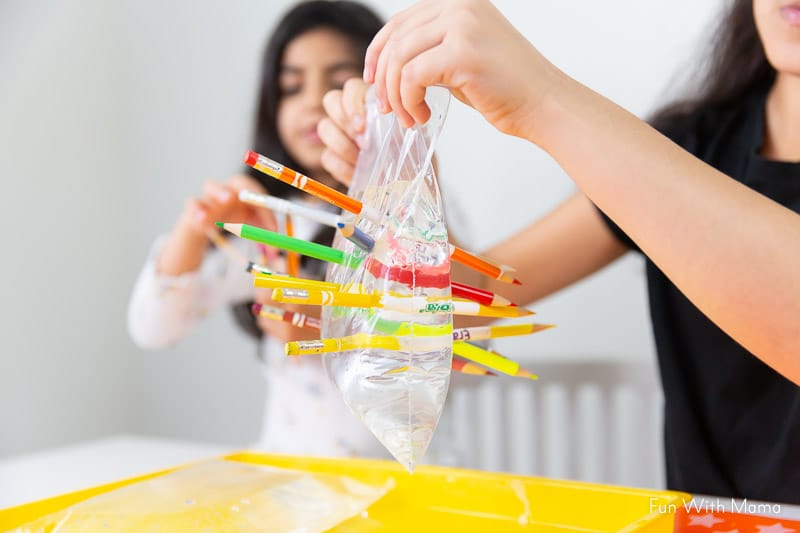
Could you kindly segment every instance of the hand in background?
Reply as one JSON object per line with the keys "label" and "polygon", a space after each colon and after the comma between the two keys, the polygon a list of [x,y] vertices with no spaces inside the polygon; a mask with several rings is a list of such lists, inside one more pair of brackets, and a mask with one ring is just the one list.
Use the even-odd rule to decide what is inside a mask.
{"label": "hand in background", "polygon": [[199,197],[194,197],[187,200],[180,222],[190,231],[205,235],[208,230],[214,229],[214,222],[246,223],[274,231],[278,226],[274,215],[270,210],[249,205],[239,201],[238,195],[241,190],[248,190],[262,194],[266,194],[265,190],[257,180],[245,175],[238,175],[233,177],[226,183],[207,181],[203,188],[203,195]]}
{"label": "hand in background", "polygon": [[364,81],[358,78],[354,78],[347,81],[342,90],[336,90],[328,92],[323,99],[323,106],[327,114],[318,125],[318,134],[326,147],[321,158],[322,167],[339,181],[344,184],[349,186],[351,182],[360,147],[359,146],[366,122],[365,98],[368,87]]}
{"label": "hand in background", "polygon": [[248,205],[238,200],[239,191],[245,189],[264,194],[266,192],[259,182],[248,176],[238,174],[225,183],[209,181],[204,185],[202,196],[190,198],[186,202],[182,213],[157,261],[157,272],[166,275],[177,275],[196,270],[202,262],[208,243],[208,231],[218,231],[214,224],[216,222],[245,223],[276,231],[277,224],[274,214],[269,210]]}

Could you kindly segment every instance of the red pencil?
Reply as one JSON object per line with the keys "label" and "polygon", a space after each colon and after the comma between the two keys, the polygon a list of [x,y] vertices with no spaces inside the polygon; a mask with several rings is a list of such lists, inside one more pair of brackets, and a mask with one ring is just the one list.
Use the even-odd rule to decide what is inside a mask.
{"label": "red pencil", "polygon": [[486,306],[502,307],[509,306],[516,306],[516,304],[501,296],[490,291],[454,281],[451,281],[452,296],[468,299]]}
{"label": "red pencil", "polygon": [[480,366],[468,361],[461,359],[456,356],[453,356],[452,363],[452,369],[458,372],[475,375],[495,376],[498,375]]}
{"label": "red pencil", "polygon": [[253,314],[287,322],[292,324],[297,327],[304,327],[317,330],[321,329],[321,324],[319,319],[314,317],[309,316],[302,313],[285,310],[276,307],[266,306],[259,303],[253,303],[252,308]]}
{"label": "red pencil", "polygon": [[[379,218],[374,209],[353,198],[277,162],[253,151],[248,151],[245,155],[244,162],[249,166],[319,198],[346,211],[356,214],[363,214],[368,218],[374,219]],[[522,284],[519,280],[512,276],[508,267],[496,264],[489,260],[450,244],[450,254],[452,259],[474,270],[494,279],[507,283]]]}

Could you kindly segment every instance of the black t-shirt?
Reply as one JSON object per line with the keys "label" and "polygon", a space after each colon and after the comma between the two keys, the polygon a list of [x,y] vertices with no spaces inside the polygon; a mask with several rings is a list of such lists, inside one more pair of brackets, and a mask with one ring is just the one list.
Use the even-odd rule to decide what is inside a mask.
{"label": "black t-shirt", "polygon": [[[650,308],[665,399],[665,448],[668,488],[695,493],[800,504],[800,388],[767,366],[717,327],[648,259],[646,265]],[[662,132],[689,152],[738,181],[796,212],[800,212],[800,164],[767,160],[759,155],[764,136],[764,109],[767,90],[756,90],[734,107],[702,110],[682,119]],[[639,249],[612,221],[603,216],[610,228],[628,246]],[[787,242],[787,247],[800,245]]]}

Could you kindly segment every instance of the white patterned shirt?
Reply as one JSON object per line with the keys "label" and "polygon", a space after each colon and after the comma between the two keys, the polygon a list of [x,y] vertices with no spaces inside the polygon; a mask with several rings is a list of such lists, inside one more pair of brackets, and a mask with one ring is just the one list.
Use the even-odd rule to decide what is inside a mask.
{"label": "white patterned shirt", "polygon": [[[377,440],[349,410],[340,395],[326,375],[320,359],[315,357],[285,357],[283,342],[265,335],[262,340],[263,367],[267,385],[266,402],[259,447],[267,452],[319,456],[387,457],[387,453]],[[162,236],[154,244],[134,287],[128,310],[128,329],[133,340],[140,348],[158,350],[168,348],[187,336],[207,315],[235,304],[253,300],[255,292],[252,276],[218,249],[209,249],[199,269],[179,276],[164,276],[156,271],[156,260],[166,239]],[[319,230],[319,225],[294,217],[296,237],[309,239]],[[249,258],[257,258],[257,247],[244,239],[233,238],[229,242]]]}

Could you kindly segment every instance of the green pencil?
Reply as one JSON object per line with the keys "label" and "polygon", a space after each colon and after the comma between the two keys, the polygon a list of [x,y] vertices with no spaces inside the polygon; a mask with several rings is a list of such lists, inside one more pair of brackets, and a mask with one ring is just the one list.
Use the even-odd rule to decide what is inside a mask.
{"label": "green pencil", "polygon": [[356,267],[364,257],[356,257],[334,248],[320,244],[292,237],[246,224],[236,224],[216,222],[217,226],[239,237],[258,242],[318,259],[347,266]]}

